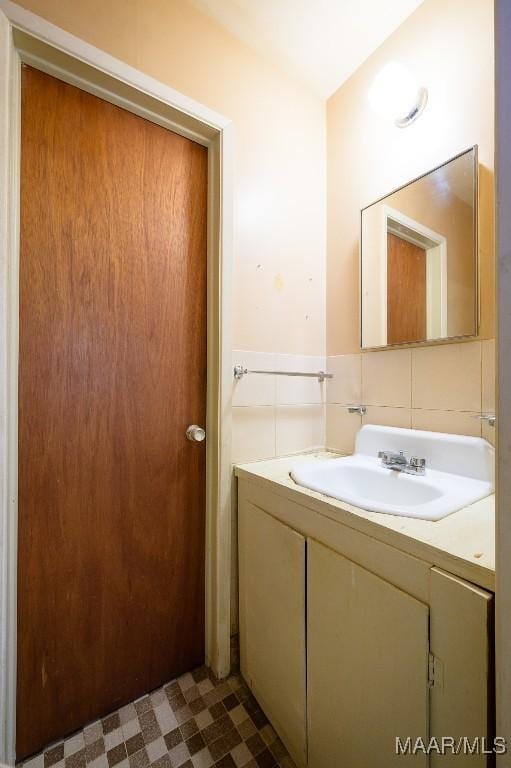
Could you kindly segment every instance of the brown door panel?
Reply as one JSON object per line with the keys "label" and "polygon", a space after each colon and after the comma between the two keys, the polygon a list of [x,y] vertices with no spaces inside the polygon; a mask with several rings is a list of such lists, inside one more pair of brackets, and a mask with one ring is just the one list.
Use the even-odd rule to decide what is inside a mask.
{"label": "brown door panel", "polygon": [[387,233],[387,344],[395,344],[423,340],[427,338],[426,288],[426,250],[391,233]]}
{"label": "brown door panel", "polygon": [[204,661],[205,446],[185,440],[188,423],[206,424],[206,268],[207,149],[34,69],[23,67],[22,84],[19,425],[19,527],[17,745],[18,759]]}

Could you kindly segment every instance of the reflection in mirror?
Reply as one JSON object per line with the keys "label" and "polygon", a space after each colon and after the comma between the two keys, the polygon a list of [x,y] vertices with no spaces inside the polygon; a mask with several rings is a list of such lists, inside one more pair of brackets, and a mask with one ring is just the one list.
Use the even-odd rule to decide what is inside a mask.
{"label": "reflection in mirror", "polygon": [[362,212],[361,258],[362,348],[368,348],[477,335],[477,251],[476,232],[477,210],[477,148],[475,147],[366,208]]}

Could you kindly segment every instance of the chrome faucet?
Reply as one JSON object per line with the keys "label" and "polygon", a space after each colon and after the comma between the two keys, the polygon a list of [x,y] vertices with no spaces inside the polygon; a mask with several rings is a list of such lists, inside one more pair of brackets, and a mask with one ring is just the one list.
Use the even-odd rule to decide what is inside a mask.
{"label": "chrome faucet", "polygon": [[413,456],[409,461],[402,450],[398,453],[390,451],[379,451],[378,456],[381,460],[382,466],[397,471],[413,475],[425,475],[426,459]]}

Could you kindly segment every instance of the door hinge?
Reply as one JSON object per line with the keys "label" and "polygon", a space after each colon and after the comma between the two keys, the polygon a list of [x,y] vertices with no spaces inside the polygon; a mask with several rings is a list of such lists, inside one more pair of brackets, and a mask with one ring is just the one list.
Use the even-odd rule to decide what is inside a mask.
{"label": "door hinge", "polygon": [[428,656],[428,681],[429,687],[442,688],[443,686],[443,664],[441,660],[437,658],[431,651]]}

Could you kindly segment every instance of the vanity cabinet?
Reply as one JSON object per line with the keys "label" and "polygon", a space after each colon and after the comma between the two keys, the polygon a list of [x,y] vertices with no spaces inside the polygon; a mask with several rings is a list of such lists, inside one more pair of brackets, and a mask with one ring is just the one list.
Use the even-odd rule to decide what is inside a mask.
{"label": "vanity cabinet", "polygon": [[[307,631],[308,666],[308,747],[309,765],[319,768],[342,766],[373,768],[389,768],[396,764],[395,737],[420,737],[428,732],[429,700],[428,669],[429,640],[428,635],[429,611],[428,606],[323,545],[311,540],[308,544],[307,588],[308,592]],[[427,766],[427,756],[399,756],[399,765]]]}
{"label": "vanity cabinet", "polygon": [[[430,697],[430,733],[439,739],[444,735],[457,737],[466,736],[473,742],[474,738],[487,736],[489,740],[495,735],[493,646],[494,642],[494,595],[489,592],[439,569],[433,567],[430,571],[430,649],[435,667],[433,671],[434,682]],[[492,757],[484,754],[476,754],[462,758],[452,754],[442,756],[431,754],[430,761],[431,768],[456,768],[464,759],[469,766],[485,766],[494,764]]]}
{"label": "vanity cabinet", "polygon": [[239,510],[240,659],[242,675],[270,720],[286,745],[296,764],[301,768],[306,765],[306,652],[305,642],[306,580],[306,543],[304,537],[247,501]]}
{"label": "vanity cabinet", "polygon": [[396,755],[396,737],[422,740],[467,737],[468,742],[493,736],[492,593],[409,554],[294,502],[255,483],[239,479],[239,535],[240,649],[242,674],[299,767],[320,768],[392,768],[396,765],[437,766],[492,766],[493,757],[479,750],[475,755],[426,754],[420,749],[414,754]]}

